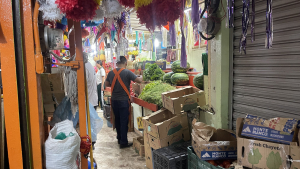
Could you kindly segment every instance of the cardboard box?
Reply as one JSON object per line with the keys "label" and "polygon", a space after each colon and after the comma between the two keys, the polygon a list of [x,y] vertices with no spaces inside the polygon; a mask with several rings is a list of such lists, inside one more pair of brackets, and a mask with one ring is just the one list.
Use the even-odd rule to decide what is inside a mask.
{"label": "cardboard box", "polygon": [[144,157],[145,155],[144,139],[143,137],[136,137],[138,138],[134,138],[133,141],[133,147],[136,152],[137,153],[141,156]]}
{"label": "cardboard box", "polygon": [[186,87],[177,89],[167,92],[162,93],[162,95],[163,107],[171,111],[172,113],[177,114],[181,113],[183,111],[185,112],[196,108],[199,106],[205,106],[206,104],[205,95],[204,91],[198,89],[191,86]]}
{"label": "cardboard box", "polygon": [[298,133],[298,129],[297,125],[299,121],[295,119],[279,118],[275,118],[270,120],[266,120],[256,116],[249,115],[248,114],[244,120],[244,123],[243,128],[241,134],[241,135],[247,137],[274,142],[286,144],[290,144],[290,142],[294,142],[297,141]]}
{"label": "cardboard box", "polygon": [[150,147],[156,150],[161,148],[170,146],[174,144],[182,143],[190,140],[190,136],[189,129],[187,126],[186,128],[179,131],[169,136],[165,137],[161,136],[162,137],[155,137],[149,134],[148,133],[149,144],[150,142]]}
{"label": "cardboard box", "polygon": [[217,129],[212,136],[208,142],[203,139],[193,130],[192,135],[192,145],[198,157],[202,160],[222,160],[233,159],[237,159],[237,141],[234,135],[231,133],[225,130],[221,129]]}
{"label": "cardboard box", "polygon": [[[299,169],[300,167],[300,161],[296,162],[292,162],[295,160],[293,159],[297,160],[295,159],[300,159],[300,147],[298,146],[296,145],[298,144],[293,143],[295,144],[291,144],[290,147],[290,154],[292,154],[288,157],[290,157],[289,161],[291,162],[291,169]],[[293,161],[291,161],[292,159]]]}
{"label": "cardboard box", "polygon": [[[238,163],[246,167],[252,168],[256,168],[285,169],[289,167],[298,165],[297,163],[291,164],[290,157],[293,157],[294,161],[300,159],[296,151],[300,150],[298,146],[292,146],[283,144],[275,143],[264,141],[249,139],[245,138],[241,136],[243,125],[243,118],[238,118],[237,121],[237,129],[236,127],[238,146]],[[293,145],[297,145],[297,143],[290,143]],[[292,152],[295,153],[296,154],[292,154]],[[295,169],[297,168],[292,168]]]}
{"label": "cardboard box", "polygon": [[145,131],[144,134],[144,141],[145,155],[146,165],[148,169],[153,169],[152,153],[152,152],[148,139],[149,141],[148,136],[148,135]]}
{"label": "cardboard box", "polygon": [[156,138],[160,138],[161,139],[170,136],[179,131],[188,127],[188,122],[186,113],[181,114],[177,115],[172,114],[169,110],[162,108],[162,109],[150,115],[143,118],[144,127],[144,131],[145,131],[152,136]]}

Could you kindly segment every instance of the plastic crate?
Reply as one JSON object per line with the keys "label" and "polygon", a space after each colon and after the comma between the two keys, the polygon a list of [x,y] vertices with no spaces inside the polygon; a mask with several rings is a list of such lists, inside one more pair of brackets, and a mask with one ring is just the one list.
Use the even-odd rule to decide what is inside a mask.
{"label": "plastic crate", "polygon": [[[195,153],[192,146],[190,146],[186,149],[188,149],[188,169],[225,169],[219,166],[215,166],[205,161],[200,159]],[[235,168],[233,167],[231,168],[229,169],[231,169]]]}
{"label": "plastic crate", "polygon": [[178,144],[168,147],[166,147],[156,150],[153,151],[153,155],[154,169],[188,169],[188,161],[187,147],[191,145],[190,142],[183,142],[185,143]]}

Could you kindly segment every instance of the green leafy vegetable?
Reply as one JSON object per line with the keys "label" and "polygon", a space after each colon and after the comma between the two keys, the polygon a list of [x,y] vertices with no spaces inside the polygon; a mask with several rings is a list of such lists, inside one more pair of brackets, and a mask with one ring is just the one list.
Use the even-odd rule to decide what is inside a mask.
{"label": "green leafy vegetable", "polygon": [[149,81],[160,80],[161,77],[165,74],[158,65],[154,63],[154,64],[147,63],[145,66],[145,70],[143,72],[143,78],[145,81]]}
{"label": "green leafy vegetable", "polygon": [[161,81],[153,81],[145,86],[145,88],[144,88],[139,96],[139,98],[149,103],[157,104],[159,109],[163,107],[162,102],[162,98],[161,94],[164,92],[165,92],[176,89],[175,87],[170,85],[171,84],[164,83]]}
{"label": "green leafy vegetable", "polygon": [[279,169],[282,164],[282,160],[278,151],[276,154],[272,151],[267,158],[267,162],[266,163],[268,168],[271,169]]}
{"label": "green leafy vegetable", "polygon": [[260,159],[261,161],[262,155],[260,153],[258,148],[257,148],[253,150],[253,154],[252,152],[249,152],[248,156],[248,160],[250,164],[255,165],[253,164],[258,164],[259,162]]}

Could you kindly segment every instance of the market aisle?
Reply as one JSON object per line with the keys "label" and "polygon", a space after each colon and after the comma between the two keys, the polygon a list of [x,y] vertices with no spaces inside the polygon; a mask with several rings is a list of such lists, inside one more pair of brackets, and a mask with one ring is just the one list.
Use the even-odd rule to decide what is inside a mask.
{"label": "market aisle", "polygon": [[[103,127],[102,129],[97,136],[97,141],[95,145],[94,156],[98,166],[98,169],[146,169],[145,165],[146,163],[144,157],[140,157],[133,149],[134,148],[119,149],[119,145],[118,145],[116,137],[116,133],[112,129],[107,127],[107,122],[103,115],[102,110],[101,113],[99,108],[97,112],[99,116],[103,119]],[[132,142],[133,138],[139,136],[135,133],[128,133],[128,138],[129,142]]]}

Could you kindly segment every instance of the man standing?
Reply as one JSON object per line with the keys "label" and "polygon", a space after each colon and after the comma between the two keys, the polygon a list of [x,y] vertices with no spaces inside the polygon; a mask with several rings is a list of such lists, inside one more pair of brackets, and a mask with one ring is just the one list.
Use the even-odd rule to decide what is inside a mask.
{"label": "man standing", "polygon": [[98,104],[100,101],[100,106],[101,110],[103,110],[102,101],[102,94],[104,90],[105,73],[105,71],[102,65],[102,61],[100,60],[99,59],[96,63],[96,65],[98,69],[98,71],[96,75],[97,79],[97,83],[98,99]]}
{"label": "man standing", "polygon": [[88,93],[88,99],[90,103],[94,106],[94,107],[96,111],[98,105],[97,86],[96,77],[96,73],[93,66],[92,66],[90,62],[88,62],[88,54],[84,53],[84,58],[86,73],[86,77]]}
{"label": "man standing", "polygon": [[115,125],[117,132],[117,139],[121,149],[124,148],[132,146],[132,143],[128,143],[127,135],[128,129],[129,114],[130,98],[130,85],[131,81],[138,82],[136,83],[141,83],[142,81],[142,77],[138,77],[128,69],[125,69],[127,65],[127,60],[124,56],[120,56],[120,61],[116,63],[118,68],[117,68],[112,71],[109,72],[107,78],[105,82],[105,86],[107,87],[111,87],[112,95],[111,100],[111,104],[115,117]]}

